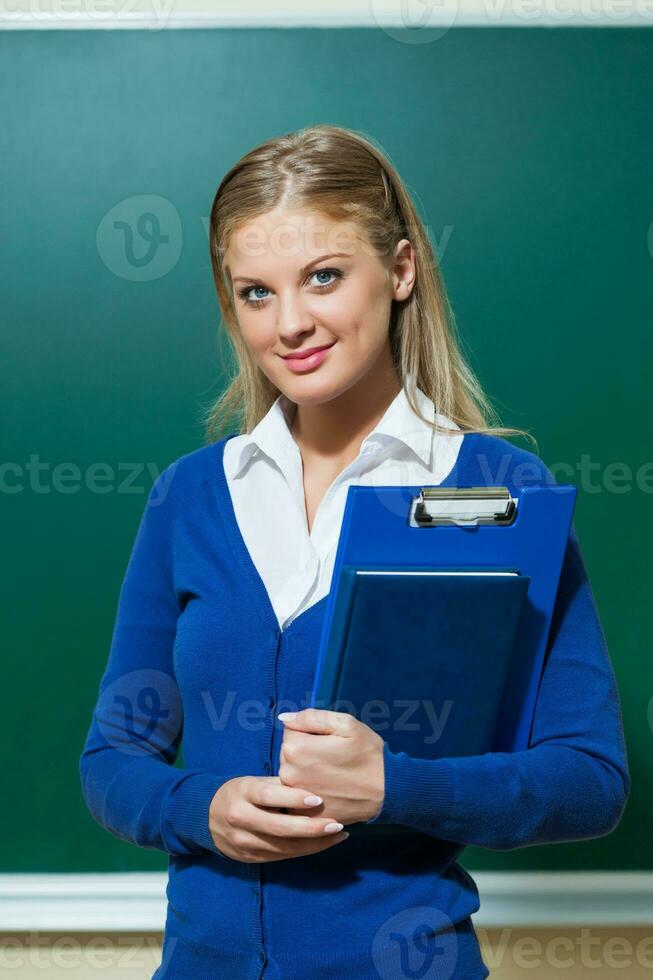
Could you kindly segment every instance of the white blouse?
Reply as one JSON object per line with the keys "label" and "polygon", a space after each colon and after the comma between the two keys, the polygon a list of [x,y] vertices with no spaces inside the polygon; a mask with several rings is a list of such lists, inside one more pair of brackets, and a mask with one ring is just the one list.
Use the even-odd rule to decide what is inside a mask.
{"label": "white blouse", "polygon": [[[446,477],[455,464],[464,435],[446,436],[434,432],[411,411],[403,387],[374,429],[363,439],[358,456],[338,474],[321,500],[309,534],[303,486],[303,465],[300,450],[290,431],[297,405],[281,393],[267,413],[249,434],[237,435],[227,441],[224,450],[224,469],[236,516],[242,536],[266,589],[281,629],[329,592],[339,534],[349,485],[437,485]],[[417,387],[416,399],[425,418],[434,419],[434,403]],[[443,427],[459,429],[455,423],[438,413],[437,420]]]}

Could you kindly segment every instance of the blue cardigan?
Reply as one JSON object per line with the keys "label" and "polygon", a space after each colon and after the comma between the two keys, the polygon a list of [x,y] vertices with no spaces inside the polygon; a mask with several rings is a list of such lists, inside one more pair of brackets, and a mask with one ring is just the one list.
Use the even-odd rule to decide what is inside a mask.
{"label": "blue cardigan", "polygon": [[[608,834],[619,822],[631,789],[618,693],[608,651],[573,525],[565,556],[530,746],[526,751],[434,760],[416,759],[384,748],[385,799],[375,825],[405,825],[411,832],[355,836],[313,856],[262,863],[233,861],[216,847],[208,828],[208,805],[221,784],[234,776],[277,774],[283,731],[277,712],[308,705],[327,596],[308,608],[282,630],[237,524],[222,463],[226,438],[178,458],[161,473],[150,491],[122,583],[110,651],[79,765],[83,794],[92,816],[109,832],[138,846],[167,852],[170,862],[162,964],[153,977],[288,980],[430,976],[433,961],[442,980],[480,980],[489,976],[470,917],[480,906],[475,882],[456,860],[468,843],[502,851],[542,843],[580,840]],[[520,485],[556,481],[541,459],[495,435],[466,434],[455,466],[441,485]],[[176,765],[183,729],[183,766]]]}

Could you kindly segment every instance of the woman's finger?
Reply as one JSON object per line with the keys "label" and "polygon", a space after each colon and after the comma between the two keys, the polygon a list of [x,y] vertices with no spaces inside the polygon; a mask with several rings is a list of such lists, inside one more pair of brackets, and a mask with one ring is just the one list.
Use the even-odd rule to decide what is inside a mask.
{"label": "woman's finger", "polygon": [[301,788],[285,786],[277,775],[272,777],[253,777],[247,788],[246,796],[249,801],[260,807],[268,807],[279,808],[286,807],[313,810],[323,802],[320,797],[316,796],[309,791]]}
{"label": "woman's finger", "polygon": [[349,837],[347,830],[336,834],[331,834],[311,840],[304,838],[294,838],[270,836],[262,832],[251,834],[251,843],[248,845],[257,856],[257,860],[273,861],[305,856],[320,852],[338,844]]}
{"label": "woman's finger", "polygon": [[343,828],[343,824],[330,817],[321,818],[314,816],[291,815],[280,813],[265,809],[266,804],[262,806],[246,802],[240,817],[240,826],[253,833],[264,833],[270,836],[292,838],[315,838],[340,832]]}
{"label": "woman's finger", "polygon": [[[316,807],[304,801],[312,795],[306,790],[283,785],[277,777],[268,778],[255,778],[248,788],[245,799],[250,805],[243,813],[241,819],[241,826],[250,831],[281,837],[317,837],[340,832],[344,826],[330,817],[319,818],[308,814]],[[283,807],[307,810],[307,816],[274,812]]]}

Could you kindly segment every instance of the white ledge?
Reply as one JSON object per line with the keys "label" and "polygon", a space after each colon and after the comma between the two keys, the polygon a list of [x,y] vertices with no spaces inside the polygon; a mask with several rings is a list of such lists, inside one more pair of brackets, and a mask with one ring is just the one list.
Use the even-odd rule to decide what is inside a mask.
{"label": "white ledge", "polygon": [[[511,872],[505,873],[471,872],[479,891],[482,907],[472,916],[476,927],[498,927],[649,926],[653,920],[653,872]],[[45,931],[104,932],[164,931],[167,875],[163,873],[0,874],[0,932],[39,930]]]}
{"label": "white ledge", "polygon": [[554,0],[476,0],[445,0],[427,9],[427,17],[403,16],[399,2],[372,0],[350,3],[346,9],[332,3],[314,3],[302,9],[298,6],[257,8],[243,3],[240,8],[187,9],[172,0],[154,0],[140,10],[132,0],[129,10],[117,3],[115,10],[107,10],[104,2],[94,11],[92,2],[78,2],[78,9],[37,9],[41,7],[56,7],[62,0],[4,0],[4,10],[0,5],[0,30],[65,30],[80,29],[129,30],[263,28],[374,28],[393,31],[405,30],[407,43],[421,43],[427,40],[429,30],[434,30],[434,38],[455,27],[632,27],[653,26],[653,0],[566,0],[565,4]]}

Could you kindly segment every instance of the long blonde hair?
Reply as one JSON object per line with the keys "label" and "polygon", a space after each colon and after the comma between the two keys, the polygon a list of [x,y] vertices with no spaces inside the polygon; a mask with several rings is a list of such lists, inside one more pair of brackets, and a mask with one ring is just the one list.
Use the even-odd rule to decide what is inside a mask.
{"label": "long blonde hair", "polygon": [[231,236],[238,227],[277,207],[305,208],[337,220],[344,220],[360,228],[377,254],[390,255],[401,238],[408,238],[415,252],[416,276],[411,294],[405,301],[393,301],[389,327],[393,363],[414,413],[439,432],[451,435],[455,430],[423,418],[407,380],[411,375],[418,387],[435,403],[436,411],[451,420],[464,432],[480,432],[503,436],[523,435],[536,442],[529,431],[501,426],[496,411],[461,353],[455,320],[428,235],[397,171],[373,141],[350,129],[326,124],[311,126],[268,140],[244,155],[222,178],[211,205],[209,236],[212,269],[220,307],[238,369],[225,390],[202,416],[208,442],[230,432],[235,418],[238,432],[250,432],[281,393],[259,367],[239,329],[231,288],[222,262]]}

